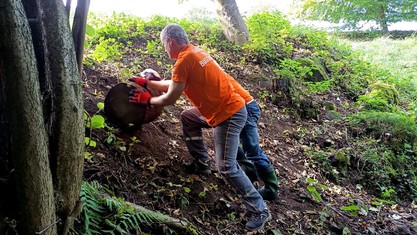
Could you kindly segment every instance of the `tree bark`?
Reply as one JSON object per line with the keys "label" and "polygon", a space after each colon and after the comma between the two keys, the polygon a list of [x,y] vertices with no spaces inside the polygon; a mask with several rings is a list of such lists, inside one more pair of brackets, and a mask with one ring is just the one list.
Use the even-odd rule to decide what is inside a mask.
{"label": "tree bark", "polygon": [[65,8],[68,16],[68,20],[69,19],[71,10],[71,5],[72,1],[70,0],[66,0]]}
{"label": "tree bark", "polygon": [[79,70],[80,75],[82,74],[83,64],[82,66],[83,59],[84,45],[86,29],[86,25],[89,8],[90,2],[90,0],[83,0],[78,3],[75,13],[73,25],[72,29],[72,33],[75,47],[77,62]]}
{"label": "tree bark", "polygon": [[19,231],[23,234],[34,234],[42,230],[46,234],[56,234],[56,222],[52,176],[49,168],[48,151],[48,140],[44,123],[41,102],[40,88],[34,50],[30,30],[23,6],[20,1],[4,0],[0,11],[0,47],[3,51],[0,55],[1,67],[1,79],[5,89],[5,109],[10,127],[10,151],[15,169],[14,176],[16,184],[20,221],[24,222],[24,226],[19,227]]}
{"label": "tree bark", "polygon": [[388,26],[386,16],[386,8],[384,6],[380,6],[379,11],[379,24],[383,34],[387,35],[388,33]]}
{"label": "tree bark", "polygon": [[41,1],[41,6],[44,12],[42,20],[45,24],[51,75],[54,78],[53,83],[53,89],[56,95],[56,102],[54,108],[56,110],[57,118],[53,135],[50,138],[51,142],[51,155],[54,160],[53,165],[57,198],[58,208],[58,216],[63,217],[69,216],[78,201],[81,184],[83,168],[84,134],[83,111],[83,100],[82,95],[81,80],[79,75],[73,41],[64,5],[62,0],[51,0],[47,1]]}
{"label": "tree bark", "polygon": [[[58,221],[64,222],[73,210],[79,198],[83,167],[84,136],[83,105],[81,84],[72,36],[70,31],[68,18],[62,0],[24,0],[20,1],[6,0],[1,2],[0,11],[0,138],[1,143],[0,152],[0,183],[1,199],[11,199],[5,203],[0,203],[0,216],[7,217],[11,220],[17,219],[17,230],[22,234],[57,234]],[[11,192],[4,187],[15,187],[17,192]],[[3,233],[4,226],[0,226],[0,233]]]}
{"label": "tree bark", "polygon": [[235,0],[216,0],[216,12],[220,20],[220,22],[223,28],[223,31],[227,39],[233,43],[239,45],[246,43],[249,39],[249,32],[245,23],[240,13],[237,5]]}
{"label": "tree bark", "polygon": [[49,60],[47,56],[48,53],[46,36],[45,27],[42,20],[42,11],[40,5],[40,0],[22,0],[23,5],[26,12],[26,16],[29,22],[29,25],[31,29],[32,41],[34,47],[36,58],[39,76],[40,87],[42,96],[42,103],[45,123],[48,136],[52,136],[52,130],[56,117],[55,112],[53,108],[55,100],[54,92],[52,90],[52,80],[49,65]]}

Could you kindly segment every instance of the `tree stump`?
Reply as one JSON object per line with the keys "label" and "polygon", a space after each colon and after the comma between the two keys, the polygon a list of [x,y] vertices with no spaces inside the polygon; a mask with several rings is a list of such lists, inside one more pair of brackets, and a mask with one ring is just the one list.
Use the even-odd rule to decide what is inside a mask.
{"label": "tree stump", "polygon": [[[143,124],[151,122],[158,118],[164,108],[156,106],[148,107],[149,106],[129,102],[129,91],[137,88],[143,91],[147,91],[146,89],[140,86],[135,84],[120,83],[110,89],[106,96],[104,103],[105,104],[104,109],[105,115],[108,123],[117,128],[123,129],[136,130],[140,128]],[[162,92],[150,89],[149,91],[152,96],[158,96],[162,94]]]}

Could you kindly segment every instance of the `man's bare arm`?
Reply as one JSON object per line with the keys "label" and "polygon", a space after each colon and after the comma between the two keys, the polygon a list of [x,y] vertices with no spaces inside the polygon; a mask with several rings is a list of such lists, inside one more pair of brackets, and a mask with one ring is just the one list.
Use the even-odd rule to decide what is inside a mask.
{"label": "man's bare arm", "polygon": [[[169,80],[167,81],[152,81],[152,86],[155,84],[164,82],[168,82],[170,83],[168,86],[167,93],[164,94],[160,96],[150,98],[150,103],[151,105],[160,106],[164,106],[171,105],[175,104],[176,100],[178,100],[185,88],[185,83],[174,82],[174,81]],[[149,83],[148,86],[150,85]],[[152,88],[154,87],[149,87]]]}
{"label": "man's bare arm", "polygon": [[157,81],[150,80],[148,81],[147,82],[147,88],[148,88],[163,92],[167,92],[170,85],[172,81],[171,80],[167,80]]}

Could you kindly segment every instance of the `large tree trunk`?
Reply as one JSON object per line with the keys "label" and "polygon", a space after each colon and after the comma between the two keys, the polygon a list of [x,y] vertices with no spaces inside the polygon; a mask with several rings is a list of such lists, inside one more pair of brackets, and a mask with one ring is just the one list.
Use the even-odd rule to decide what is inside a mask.
{"label": "large tree trunk", "polygon": [[20,1],[10,0],[5,0],[0,10],[0,27],[1,69],[0,78],[4,86],[1,92],[5,94],[5,111],[7,115],[7,122],[9,126],[11,143],[9,154],[13,155],[14,175],[17,190],[19,217],[24,225],[19,228],[22,234],[33,234],[45,230],[44,234],[56,234],[56,223],[52,175],[49,167],[48,152],[48,141],[43,118],[40,90],[37,68],[30,30],[23,6]]}
{"label": "large tree trunk", "polygon": [[83,168],[84,134],[83,111],[83,102],[80,77],[75,52],[74,45],[65,8],[62,0],[51,0],[47,1],[41,1],[41,6],[44,12],[42,19],[45,25],[46,32],[51,75],[54,79],[53,86],[56,98],[55,108],[57,117],[53,134],[50,139],[52,141],[51,148],[51,155],[55,165],[53,166],[55,179],[55,187],[57,194],[58,211],[60,216],[68,216],[74,208],[78,199],[81,185]]}
{"label": "large tree trunk", "polygon": [[236,44],[241,45],[248,41],[249,37],[249,32],[245,23],[240,13],[235,0],[216,0],[216,11],[223,29],[225,35],[228,40]]}
{"label": "large tree trunk", "polygon": [[[50,0],[46,1],[36,0],[4,0],[0,9],[0,127],[1,132],[0,137],[0,183],[1,199],[8,198],[10,202],[0,202],[0,233],[2,228],[3,218],[17,219],[17,228],[21,234],[34,234],[38,232],[45,234],[57,234],[58,221],[64,222],[75,206],[79,198],[83,167],[84,134],[83,111],[83,103],[80,77],[77,64],[72,36],[70,31],[68,18],[62,0]],[[12,186],[17,188],[17,196],[4,188]]]}

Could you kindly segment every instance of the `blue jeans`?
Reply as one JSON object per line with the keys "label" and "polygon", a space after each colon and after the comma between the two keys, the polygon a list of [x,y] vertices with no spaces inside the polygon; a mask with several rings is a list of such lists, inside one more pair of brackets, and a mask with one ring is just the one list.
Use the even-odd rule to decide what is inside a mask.
{"label": "blue jeans", "polygon": [[248,113],[245,125],[242,130],[240,134],[240,138],[242,146],[243,152],[249,160],[253,162],[256,171],[261,171],[270,165],[270,161],[260,148],[259,143],[259,135],[257,127],[260,116],[260,110],[259,106],[255,100],[245,105]]}
{"label": "blue jeans", "polygon": [[236,158],[239,145],[239,135],[245,124],[247,115],[246,107],[243,107],[230,118],[219,124],[218,126],[214,127],[214,136],[215,156],[216,166],[219,172],[227,183],[236,190],[236,192],[242,196],[242,200],[248,211],[252,213],[259,213],[264,211],[267,207],[261,196],[237,162]]}

